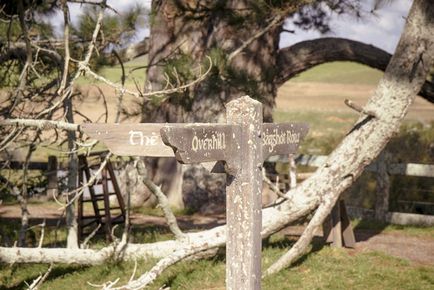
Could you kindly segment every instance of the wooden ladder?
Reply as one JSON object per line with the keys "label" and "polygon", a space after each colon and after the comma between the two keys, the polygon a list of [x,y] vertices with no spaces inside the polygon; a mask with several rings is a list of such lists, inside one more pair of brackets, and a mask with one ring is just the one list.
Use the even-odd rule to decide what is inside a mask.
{"label": "wooden ladder", "polygon": [[[99,233],[105,232],[107,241],[112,241],[112,235],[111,233],[113,224],[120,224],[125,223],[125,206],[115,174],[111,163],[108,159],[106,166],[101,172],[101,178],[97,180],[88,186],[90,197],[84,197],[84,193],[79,197],[78,206],[78,215],[77,219],[78,225],[78,237],[79,241],[84,241],[82,240],[100,225]],[[91,177],[90,169],[86,155],[79,155],[79,185],[83,184],[89,181]],[[84,215],[84,203],[92,203],[93,215]],[[118,205],[113,207],[110,204],[110,196],[116,195]],[[98,184],[102,186],[102,193],[96,193],[95,188]],[[102,160],[105,156],[105,153],[97,152],[88,156],[100,155]],[[111,182],[113,190],[111,193],[109,190],[109,182]],[[115,213],[111,211],[117,211]]]}

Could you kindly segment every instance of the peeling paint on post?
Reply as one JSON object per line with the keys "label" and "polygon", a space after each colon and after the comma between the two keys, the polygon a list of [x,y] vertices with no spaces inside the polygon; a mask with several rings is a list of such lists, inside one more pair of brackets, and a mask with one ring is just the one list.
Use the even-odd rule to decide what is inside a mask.
{"label": "peeling paint on post", "polygon": [[241,126],[237,153],[228,163],[229,170],[235,174],[229,177],[227,191],[227,233],[226,256],[226,288],[233,290],[261,289],[261,237],[260,233],[262,226],[261,191],[262,187],[262,165],[263,161],[262,146],[262,104],[246,96],[227,103],[227,123]]}

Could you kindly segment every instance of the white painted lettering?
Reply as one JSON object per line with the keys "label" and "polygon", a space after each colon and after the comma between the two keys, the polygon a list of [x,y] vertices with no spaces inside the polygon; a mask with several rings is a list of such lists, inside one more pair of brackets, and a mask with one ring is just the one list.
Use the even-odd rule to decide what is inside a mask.
{"label": "white painted lettering", "polygon": [[[133,130],[129,131],[129,135],[130,135],[129,141],[131,145],[143,145],[143,133],[139,131],[131,131]],[[136,138],[136,142],[135,140]],[[138,142],[137,140],[138,138]]]}
{"label": "white painted lettering", "polygon": [[211,135],[211,137],[207,138],[200,138],[196,136],[194,136],[191,142],[191,148],[194,152],[201,151],[218,150],[222,150],[226,149],[225,134],[223,133],[216,133]]}

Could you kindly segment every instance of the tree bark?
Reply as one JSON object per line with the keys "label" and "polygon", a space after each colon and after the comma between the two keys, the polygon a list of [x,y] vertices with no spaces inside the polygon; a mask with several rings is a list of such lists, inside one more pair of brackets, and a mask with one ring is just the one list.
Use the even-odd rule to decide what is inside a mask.
{"label": "tree bark", "polygon": [[[225,1],[223,5],[217,1],[177,1],[164,0],[153,1],[152,9],[155,13],[151,27],[149,45],[148,89],[159,90],[167,84],[167,75],[172,82],[179,80],[186,82],[192,77],[191,69],[205,63],[207,55],[213,59],[214,67],[208,78],[199,84],[183,92],[169,95],[164,101],[147,102],[143,107],[142,122],[224,122],[224,105],[235,98],[243,95],[247,95],[262,102],[264,106],[264,119],[270,122],[272,118],[272,109],[277,88],[273,81],[278,49],[278,42],[281,25],[277,25],[258,38],[254,40],[241,52],[237,54],[229,61],[227,56],[248,41],[254,31],[259,31],[267,27],[272,10],[262,18],[258,17],[252,9],[253,1]],[[184,200],[188,207],[199,208],[203,205],[188,205],[191,196],[197,196],[201,203],[209,203],[213,196],[222,195],[221,190],[213,191],[225,183],[224,178],[211,176],[206,171],[191,167],[186,167],[185,176],[193,176],[194,181],[183,187]],[[182,179],[180,167],[175,160],[147,159],[147,168],[154,168],[148,172],[155,184],[162,186],[162,191],[168,193],[169,200],[180,200],[171,196],[180,194],[178,186]],[[221,202],[224,206],[224,197]]]}
{"label": "tree bark", "polygon": [[[68,141],[69,158],[68,171],[68,180],[67,191],[70,192],[74,191],[77,187],[78,181],[78,158],[77,154],[75,150],[76,132],[74,131],[67,131]],[[79,247],[78,244],[78,226],[76,218],[75,210],[76,206],[76,202],[69,203],[69,199],[70,200],[74,199],[75,193],[69,195],[67,199],[68,204],[66,208],[66,224],[68,232],[67,235],[67,248],[75,249]],[[73,117],[72,104],[72,100],[69,98],[67,98],[64,103],[65,103],[66,118],[69,123],[74,123]]]}

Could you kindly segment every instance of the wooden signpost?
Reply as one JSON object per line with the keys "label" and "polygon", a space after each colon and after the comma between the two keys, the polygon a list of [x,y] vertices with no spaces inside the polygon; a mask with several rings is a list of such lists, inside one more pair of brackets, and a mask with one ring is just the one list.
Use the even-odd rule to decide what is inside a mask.
{"label": "wooden signpost", "polygon": [[278,124],[262,124],[262,104],[246,96],[230,102],[226,105],[227,124],[131,124],[127,125],[85,124],[81,126],[82,130],[92,137],[103,141],[113,153],[120,155],[157,156],[165,157],[174,156],[180,163],[223,162],[227,177],[227,207],[226,280],[227,289],[245,290],[260,289],[261,285],[261,242],[262,216],[261,209],[262,167],[264,160],[270,156],[283,154],[288,155],[296,152],[300,142],[307,133],[309,127],[305,124],[282,123]]}

